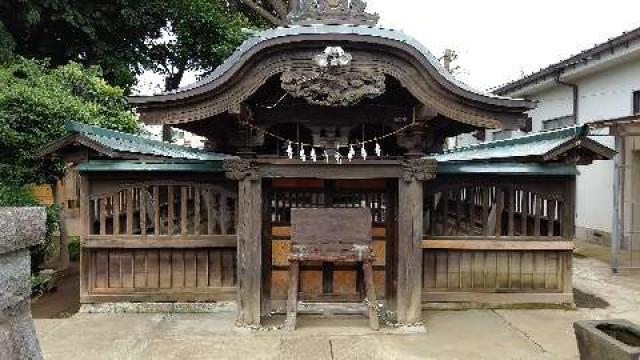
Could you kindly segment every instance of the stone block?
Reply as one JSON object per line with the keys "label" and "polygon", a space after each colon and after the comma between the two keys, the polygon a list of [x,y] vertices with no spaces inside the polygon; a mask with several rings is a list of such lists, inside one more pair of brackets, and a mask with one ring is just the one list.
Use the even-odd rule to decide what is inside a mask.
{"label": "stone block", "polygon": [[42,359],[39,344],[31,316],[30,305],[30,301],[27,299],[11,307],[2,309],[0,316],[0,359],[33,360],[37,360]]}
{"label": "stone block", "polygon": [[21,208],[5,207],[0,209],[0,254],[6,253],[27,248],[42,242],[45,231],[46,221],[46,212],[44,208]]}
{"label": "stone block", "polygon": [[30,297],[31,290],[30,283],[30,259],[29,250],[25,249],[9,252],[11,253],[0,254],[0,309],[4,309],[12,306]]}
{"label": "stone block", "polygon": [[635,360],[640,359],[640,327],[626,320],[596,320],[594,321],[578,321],[574,323],[574,330],[578,345],[581,360],[597,360],[601,359],[616,360]]}

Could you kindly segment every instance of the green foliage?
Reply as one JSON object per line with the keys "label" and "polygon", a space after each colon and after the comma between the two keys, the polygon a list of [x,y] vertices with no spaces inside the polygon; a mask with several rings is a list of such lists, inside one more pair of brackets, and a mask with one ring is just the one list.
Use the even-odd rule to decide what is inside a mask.
{"label": "green foliage", "polygon": [[61,172],[61,164],[39,159],[38,151],[45,145],[59,138],[65,134],[64,124],[71,120],[127,132],[136,132],[138,128],[137,119],[129,109],[123,90],[108,84],[103,80],[97,68],[87,68],[75,63],[51,69],[43,62],[18,58],[13,62],[0,66],[0,180],[16,184],[24,184],[50,182],[51,176],[58,176]]}
{"label": "green foliage", "polygon": [[68,252],[70,261],[79,261],[80,255],[80,241],[79,237],[75,236],[76,237],[70,237],[68,245]]}
{"label": "green foliage", "polygon": [[222,63],[247,36],[247,28],[251,25],[246,17],[225,1],[197,0],[171,0],[166,3],[167,26],[165,28],[165,38],[150,42],[148,68],[166,76],[166,90],[172,90],[178,87],[183,76],[186,71],[209,72]]}
{"label": "green foliage", "polygon": [[38,269],[45,261],[48,253],[52,244],[53,233],[58,230],[60,215],[59,207],[56,205],[43,205],[34,197],[28,186],[11,184],[0,182],[0,207],[29,207],[40,206],[45,207],[47,212],[45,237],[43,243],[35,246],[30,249],[31,253],[31,265],[32,273],[37,273]]}
{"label": "green foliage", "polygon": [[64,65],[71,61],[76,61],[86,65],[99,65],[105,72],[105,77],[112,83],[127,88],[135,83],[135,76],[140,70],[140,65],[146,57],[144,51],[147,39],[159,37],[159,31],[166,23],[164,14],[165,0],[124,0],[102,1],[70,0],[2,0],[0,4],[0,22],[4,24],[16,45],[15,50],[18,55],[38,59],[49,59],[52,66]]}
{"label": "green foliage", "polygon": [[[87,66],[98,65],[103,69],[105,78],[110,82],[128,90],[135,84],[137,75],[144,69],[158,70],[167,77],[168,87],[177,87],[185,71],[194,70],[210,71],[222,61],[245,38],[242,29],[251,25],[243,13],[244,9],[233,1],[221,0],[119,0],[100,2],[81,0],[0,0],[0,60],[2,56],[3,40],[8,44],[6,49],[15,49],[16,54],[29,58],[48,59],[52,66],[66,65],[71,60]],[[165,41],[167,31],[171,32],[173,40]],[[2,28],[6,29],[3,36]]]}
{"label": "green foliage", "polygon": [[39,274],[32,272],[31,279],[30,277],[31,287],[31,294],[32,296],[36,296],[44,294],[46,291],[46,285],[47,285],[44,277]]}

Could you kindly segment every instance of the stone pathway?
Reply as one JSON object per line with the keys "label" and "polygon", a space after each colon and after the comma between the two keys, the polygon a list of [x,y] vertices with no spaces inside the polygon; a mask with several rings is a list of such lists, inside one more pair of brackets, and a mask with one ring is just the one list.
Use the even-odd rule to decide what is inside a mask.
{"label": "stone pathway", "polygon": [[235,329],[233,325],[234,314],[230,312],[203,314],[79,314],[67,319],[49,319],[35,320],[45,359],[301,359],[306,360],[323,359],[578,359],[572,324],[577,319],[624,318],[640,323],[640,282],[635,275],[612,275],[605,264],[595,259],[575,258],[575,287],[599,297],[612,304],[606,309],[550,310],[498,310],[424,311],[426,333],[404,334],[388,330],[374,332],[368,329],[366,319],[355,316],[331,317],[301,316],[298,323],[299,328],[294,334],[281,331],[256,332]]}

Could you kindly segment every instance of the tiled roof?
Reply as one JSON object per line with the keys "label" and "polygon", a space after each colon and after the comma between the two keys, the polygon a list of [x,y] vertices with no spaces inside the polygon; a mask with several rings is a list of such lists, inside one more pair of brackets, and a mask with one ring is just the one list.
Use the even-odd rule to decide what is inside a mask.
{"label": "tiled roof", "polygon": [[203,150],[172,144],[161,141],[117,131],[109,130],[94,126],[73,122],[69,122],[66,127],[70,133],[80,135],[114,152],[141,154],[173,159],[209,161],[215,161],[224,159],[226,155],[208,152]]}
{"label": "tiled roof", "polygon": [[458,148],[439,154],[430,155],[429,158],[442,162],[501,160],[520,160],[529,159],[540,162],[548,161],[557,155],[557,151],[567,151],[571,149],[580,148],[588,149],[597,155],[607,158],[613,155],[613,150],[587,137],[589,129],[585,126],[574,126],[556,130],[534,133],[509,139],[492,141]]}

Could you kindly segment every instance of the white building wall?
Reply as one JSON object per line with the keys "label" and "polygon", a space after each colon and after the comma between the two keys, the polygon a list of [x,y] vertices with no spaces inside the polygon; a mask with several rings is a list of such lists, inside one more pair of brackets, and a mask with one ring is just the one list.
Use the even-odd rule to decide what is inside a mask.
{"label": "white building wall", "polygon": [[[594,121],[632,115],[633,109],[632,93],[640,89],[640,60],[635,60],[591,75],[576,82],[579,89],[579,110],[578,119],[581,124]],[[576,195],[577,201],[576,224],[586,237],[591,238],[593,230],[610,233],[612,229],[613,198],[613,161],[596,161],[593,165],[579,168],[580,175],[577,179]],[[613,137],[597,138],[610,147],[614,147]]]}
{"label": "white building wall", "polygon": [[[594,121],[632,115],[633,110],[632,93],[640,89],[640,60],[636,59],[591,74],[585,77],[574,80],[578,87],[579,94],[578,121],[581,124]],[[592,240],[598,237],[605,241],[609,238],[612,227],[613,197],[613,161],[596,161],[591,165],[577,167],[580,173],[576,181],[576,222],[578,236]],[[543,130],[543,121],[573,114],[573,96],[571,87],[563,85],[556,85],[543,91],[531,95],[528,97],[539,101],[538,108],[530,112],[533,132]],[[614,148],[613,137],[598,137],[594,139]]]}
{"label": "white building wall", "polygon": [[529,115],[532,119],[532,131],[537,132],[543,130],[543,122],[546,120],[572,115],[573,111],[573,91],[569,86],[559,85],[536,94],[530,97],[533,100],[537,100],[539,104],[537,108],[529,112]]}

